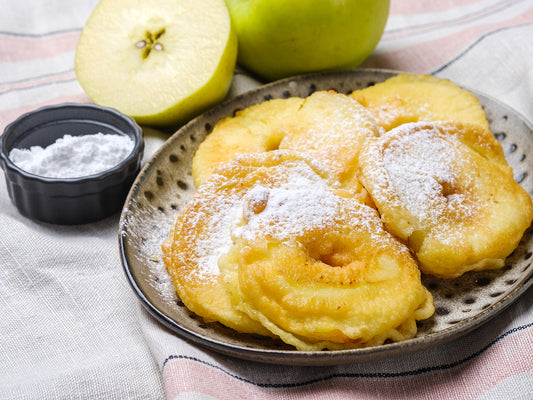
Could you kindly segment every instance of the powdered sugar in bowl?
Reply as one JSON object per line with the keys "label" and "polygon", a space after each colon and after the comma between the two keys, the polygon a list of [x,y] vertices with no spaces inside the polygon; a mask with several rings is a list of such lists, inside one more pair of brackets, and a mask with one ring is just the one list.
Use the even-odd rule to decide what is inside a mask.
{"label": "powdered sugar in bowl", "polygon": [[0,166],[4,169],[7,187],[11,199],[22,214],[34,219],[57,224],[79,224],[91,222],[104,218],[120,210],[133,181],[139,171],[144,145],[142,131],[133,119],[113,109],[90,104],[67,104],[45,107],[23,115],[7,126],[0,140]]}

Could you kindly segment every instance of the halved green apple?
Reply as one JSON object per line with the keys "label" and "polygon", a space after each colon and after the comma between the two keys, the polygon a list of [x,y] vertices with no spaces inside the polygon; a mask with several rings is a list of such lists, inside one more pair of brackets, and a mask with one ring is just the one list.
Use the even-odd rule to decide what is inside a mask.
{"label": "halved green apple", "polygon": [[79,83],[91,99],[97,104],[112,107],[134,118],[141,124],[160,126],[180,124],[195,116],[223,100],[230,86],[236,62],[237,41],[224,0],[204,0],[197,2],[181,0],[101,0],[95,8],[82,31],[75,54],[75,70]]}

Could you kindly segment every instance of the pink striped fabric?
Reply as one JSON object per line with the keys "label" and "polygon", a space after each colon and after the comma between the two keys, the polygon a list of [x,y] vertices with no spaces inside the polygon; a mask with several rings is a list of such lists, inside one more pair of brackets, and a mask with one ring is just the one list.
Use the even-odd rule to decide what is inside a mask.
{"label": "pink striped fabric", "polygon": [[[130,381],[144,381],[153,367],[161,379],[160,393],[143,393],[137,388],[134,396],[123,387],[112,386],[125,371],[124,361],[113,359],[115,371],[106,370],[106,377],[94,372],[87,376],[87,365],[69,365],[81,390],[87,384],[86,398],[157,398],[161,395],[174,400],[207,399],[434,399],[451,400],[474,399],[533,399],[533,290],[529,289],[511,306],[500,315],[475,331],[446,344],[405,356],[359,364],[328,367],[297,367],[269,365],[228,358],[189,344],[161,326],[131,298],[131,307],[137,307],[137,323],[153,359],[137,360],[148,365],[130,376]],[[486,93],[512,106],[528,120],[533,122],[533,2],[529,0],[445,0],[441,1],[391,0],[390,16],[385,33],[378,47],[362,66],[383,68],[433,74]],[[45,105],[67,102],[91,102],[77,82],[73,64],[76,43],[85,22],[97,0],[80,2],[33,0],[14,2],[4,0],[0,17],[0,132],[19,115]],[[14,381],[7,371],[2,371],[0,361],[0,394],[9,393],[15,398],[34,398],[28,390],[31,374]],[[62,398],[55,390],[41,389],[38,398]],[[92,382],[110,382],[104,396]],[[57,388],[62,378],[56,374],[47,378]],[[41,370],[42,387],[46,388],[47,376]],[[31,370],[30,356],[20,358]],[[10,384],[2,382],[2,376],[10,376]],[[120,269],[118,256],[114,268]],[[0,237],[0,252],[4,249]]]}
{"label": "pink striped fabric", "polygon": [[28,36],[16,35],[7,33],[0,34],[0,39],[3,43],[0,48],[1,54],[6,56],[5,60],[13,63],[18,62],[30,61],[31,62],[40,59],[48,59],[63,54],[71,52],[75,47],[78,40],[80,31],[76,31],[70,32],[55,32],[43,35]]}
{"label": "pink striped fabric", "polygon": [[[363,372],[365,368],[346,368],[326,369],[310,374],[306,377],[299,376],[287,382],[273,382],[268,379],[252,378],[241,375],[234,375],[230,369],[198,359],[179,356],[167,359],[163,372],[168,398],[176,398],[182,393],[185,385],[188,392],[204,393],[220,400],[251,399],[292,399],[319,398],[342,400],[383,398],[406,399],[424,399],[455,400],[465,398],[475,398],[494,389],[499,383],[516,375],[525,374],[531,371],[531,360],[526,357],[512,358],[509,354],[509,348],[520,347],[533,341],[533,336],[530,327],[522,326],[512,332],[507,332],[485,348],[454,362],[407,370],[383,368],[377,372]],[[491,364],[499,368],[490,368]],[[228,389],[221,391],[222,387]]]}

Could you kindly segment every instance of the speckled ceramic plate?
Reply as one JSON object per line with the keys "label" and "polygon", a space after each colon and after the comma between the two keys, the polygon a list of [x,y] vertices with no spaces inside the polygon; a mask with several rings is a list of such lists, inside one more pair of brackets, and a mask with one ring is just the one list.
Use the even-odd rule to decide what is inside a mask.
{"label": "speckled ceramic plate", "polygon": [[[494,317],[512,303],[531,285],[533,242],[531,230],[527,231],[520,245],[508,259],[505,267],[496,271],[469,273],[458,279],[446,281],[424,275],[423,282],[433,293],[436,312],[432,318],[421,323],[416,337],[407,341],[354,350],[309,352],[300,352],[278,341],[238,333],[217,323],[206,323],[189,311],[176,297],[171,280],[162,261],[160,244],[166,237],[177,213],[191,197],[195,189],[191,173],[192,158],[198,146],[221,118],[234,114],[238,110],[267,99],[294,96],[306,96],[317,90],[332,89],[345,93],[385,80],[398,72],[381,70],[355,70],[355,71],[315,74],[276,82],[245,93],[196,118],[171,136],[139,174],[128,196],[120,220],[119,241],[124,269],[132,287],[150,313],[179,336],[194,343],[227,355],[260,362],[299,365],[327,365],[368,361],[418,351],[447,341],[469,332]],[[533,153],[533,127],[512,109],[491,98],[472,90],[478,97],[485,110],[493,132],[503,146],[507,158],[515,173],[515,178],[529,193],[533,193],[533,158],[525,156]]]}

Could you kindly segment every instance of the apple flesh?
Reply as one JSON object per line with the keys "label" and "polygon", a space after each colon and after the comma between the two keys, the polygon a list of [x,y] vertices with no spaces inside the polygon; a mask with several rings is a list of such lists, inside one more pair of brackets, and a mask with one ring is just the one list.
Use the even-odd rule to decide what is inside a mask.
{"label": "apple flesh", "polygon": [[75,70],[80,85],[95,103],[115,108],[134,118],[141,124],[160,126],[176,125],[184,122],[223,100],[230,86],[236,62],[237,41],[224,0],[204,0],[197,2],[178,0],[101,0],[89,18],[80,36],[75,55]]}
{"label": "apple flesh", "polygon": [[292,1],[280,0],[225,0],[239,40],[238,61],[240,65],[264,78],[271,80],[308,72],[354,68],[369,56],[381,39],[389,13],[389,0],[296,0]]}

